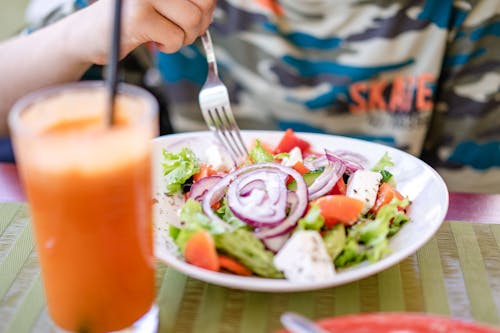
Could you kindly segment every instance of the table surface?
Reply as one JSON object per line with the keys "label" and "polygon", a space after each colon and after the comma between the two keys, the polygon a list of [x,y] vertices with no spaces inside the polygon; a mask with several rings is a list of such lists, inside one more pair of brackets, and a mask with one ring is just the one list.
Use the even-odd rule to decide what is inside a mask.
{"label": "table surface", "polygon": [[[188,277],[159,263],[157,267],[158,295],[157,300],[160,310],[160,332],[270,332],[281,328],[278,315],[287,310],[296,311],[315,319],[354,313],[379,312],[423,312],[491,325],[500,329],[500,218],[498,212],[500,205],[500,194],[450,193],[449,210],[444,223],[434,237],[414,254],[393,267],[367,278],[341,286],[308,292],[286,293],[266,293],[235,290],[205,283]],[[14,165],[0,163],[0,319],[0,332],[50,332],[51,328],[44,301],[43,290],[29,217],[28,209]]]}

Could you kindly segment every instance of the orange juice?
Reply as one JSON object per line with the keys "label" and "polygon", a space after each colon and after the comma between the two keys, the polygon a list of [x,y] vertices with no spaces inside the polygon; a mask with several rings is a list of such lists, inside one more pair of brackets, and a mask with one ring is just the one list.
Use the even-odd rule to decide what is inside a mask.
{"label": "orange juice", "polygon": [[106,332],[120,330],[131,325],[151,308],[155,295],[152,234],[150,140],[156,133],[156,106],[151,97],[133,89],[129,96],[120,96],[117,103],[117,124],[111,127],[106,125],[106,96],[103,90],[87,84],[85,89],[76,90],[74,85],[54,95],[53,90],[32,102],[21,105],[17,120],[9,119],[13,134],[15,150],[30,207],[35,233],[49,312],[55,323],[62,329],[79,332]]}

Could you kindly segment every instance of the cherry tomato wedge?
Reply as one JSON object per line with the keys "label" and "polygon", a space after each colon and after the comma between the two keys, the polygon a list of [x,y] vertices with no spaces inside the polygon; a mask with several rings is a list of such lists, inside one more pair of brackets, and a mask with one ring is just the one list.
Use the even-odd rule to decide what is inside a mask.
{"label": "cherry tomato wedge", "polygon": [[320,209],[321,214],[324,218],[326,227],[332,227],[338,223],[342,223],[347,226],[355,223],[358,219],[364,207],[364,203],[360,200],[342,195],[327,195],[311,201],[311,205],[316,204]]}
{"label": "cherry tomato wedge", "polygon": [[388,183],[383,183],[379,188],[377,196],[377,198],[374,205],[371,209],[370,211],[376,213],[377,213],[380,208],[385,205],[391,202],[393,198],[397,198],[398,200],[402,200],[404,199],[403,195],[398,192],[393,186]]}
{"label": "cherry tomato wedge", "polygon": [[292,129],[287,129],[281,140],[274,150],[274,154],[286,152],[290,152],[294,147],[299,147],[303,153],[307,151],[310,147],[310,143],[298,137]]}

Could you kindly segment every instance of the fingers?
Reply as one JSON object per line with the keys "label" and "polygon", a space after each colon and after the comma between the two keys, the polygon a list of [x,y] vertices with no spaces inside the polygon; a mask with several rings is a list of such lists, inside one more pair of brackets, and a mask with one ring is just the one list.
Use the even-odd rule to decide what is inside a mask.
{"label": "fingers", "polygon": [[[123,0],[121,52],[122,58],[138,46],[147,42],[155,42],[161,51],[169,53],[175,52],[183,46],[191,43],[206,30],[212,19],[212,14],[215,7],[215,0]],[[68,25],[73,27],[67,31],[69,43],[68,47],[75,58],[82,62],[96,64],[105,64],[109,55],[114,5],[114,0],[100,0],[68,17]]]}
{"label": "fingers", "polygon": [[202,11],[203,15],[202,14],[201,30],[198,36],[200,35],[207,30],[212,21],[213,17],[213,13],[215,9],[216,5],[216,1],[214,0],[189,0],[193,3]]}
{"label": "fingers", "polygon": [[178,50],[185,45],[186,35],[185,31],[180,27],[160,14],[156,12],[153,15],[152,19],[147,22],[143,22],[146,35],[142,38],[147,41],[154,41],[162,52],[172,53]]}
{"label": "fingers", "polygon": [[123,52],[128,52],[140,44],[147,42],[152,41],[157,43],[161,51],[170,53],[176,51],[183,46],[194,42],[196,38],[206,30],[211,21],[213,11],[215,7],[215,0],[128,0],[124,2],[124,22],[123,27],[124,31]]}
{"label": "fingers", "polygon": [[203,28],[205,27],[209,17],[209,8],[204,8],[204,6],[207,1],[200,1],[201,5],[193,1],[187,0],[154,0],[154,5],[159,14],[160,14],[183,30],[185,35],[184,44],[190,44],[203,32]]}

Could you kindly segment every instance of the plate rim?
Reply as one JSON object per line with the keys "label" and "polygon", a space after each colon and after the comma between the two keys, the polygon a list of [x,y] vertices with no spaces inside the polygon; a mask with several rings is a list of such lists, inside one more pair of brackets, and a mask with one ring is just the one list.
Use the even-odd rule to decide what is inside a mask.
{"label": "plate rim", "polygon": [[[368,145],[395,152],[415,161],[431,174],[433,179],[439,183],[439,188],[443,193],[443,208],[436,219],[440,222],[432,223],[432,228],[428,229],[425,235],[420,241],[404,249],[403,255],[396,256],[390,255],[374,263],[362,263],[346,270],[354,270],[357,274],[342,274],[336,273],[332,279],[313,283],[297,283],[282,279],[274,279],[258,277],[244,277],[226,273],[209,271],[189,264],[179,259],[173,254],[164,255],[155,249],[155,257],[167,265],[184,274],[193,278],[209,283],[234,289],[268,292],[296,292],[317,290],[341,285],[362,279],[380,272],[399,263],[413,254],[427,243],[436,233],[444,221],[449,207],[449,192],[443,179],[436,170],[420,159],[402,150],[386,145],[355,138],[329,134],[296,131],[296,135],[319,137],[325,136],[337,140],[349,142],[353,141],[361,145]],[[154,144],[160,144],[164,141],[178,138],[180,139],[199,136],[214,135],[209,131],[192,131],[159,136],[153,139]],[[241,130],[243,137],[263,135],[279,135],[285,131],[273,130]],[[151,179],[155,180],[155,174]]]}

